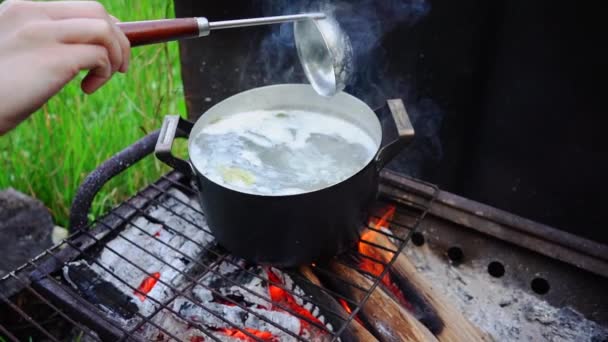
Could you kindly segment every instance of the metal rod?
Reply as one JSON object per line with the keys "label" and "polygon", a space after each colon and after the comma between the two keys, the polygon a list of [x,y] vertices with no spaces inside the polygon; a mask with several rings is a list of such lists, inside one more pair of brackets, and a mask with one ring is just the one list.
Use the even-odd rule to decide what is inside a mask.
{"label": "metal rod", "polygon": [[[281,284],[262,278],[260,275],[245,269],[233,260],[225,259],[226,262],[238,268],[243,272],[251,276],[268,282],[293,296],[297,297],[304,301],[311,300],[305,295],[296,293],[292,290],[285,287]],[[201,245],[190,238],[162,221],[161,225],[166,229],[172,231],[176,234],[193,243],[198,245],[206,251],[219,257],[223,255],[206,246]],[[166,206],[157,199],[151,199],[158,205],[198,229],[210,234],[210,231],[175,212],[173,209]],[[277,304],[270,299],[259,294],[236,283],[232,279],[225,279],[230,282],[255,296],[264,300],[272,304]],[[324,313],[339,317],[339,314],[324,305],[320,303],[315,303]],[[199,211],[172,194],[167,192],[166,195],[186,206],[192,210],[202,215],[203,213]],[[177,253],[194,262],[200,266],[206,267],[182,252],[176,250]],[[131,226],[152,238],[153,236],[133,223],[129,222]],[[158,240],[158,242],[174,250],[174,248],[162,241]],[[300,316],[286,308],[281,308],[293,314]],[[146,214],[140,209],[138,209],[141,214]],[[218,276],[225,278],[225,276],[218,273]],[[216,270],[211,269],[210,272],[216,273]]]}
{"label": "metal rod", "polygon": [[267,17],[244,19],[221,21],[209,22],[209,26],[210,30],[233,28],[251,26],[274,24],[280,23],[297,21],[301,20],[316,19],[323,19],[327,16],[323,13],[307,13],[303,14],[286,15]]}
{"label": "metal rod", "polygon": [[[263,316],[252,311],[243,305],[223,295],[215,289],[205,284],[173,266],[168,263],[157,256],[144,249],[136,243],[126,237],[120,232],[118,236],[143,252],[160,261],[160,262],[174,270],[194,283],[208,290],[227,301],[228,301],[264,321],[289,334],[298,339],[299,337]],[[163,241],[156,240],[177,253],[203,267],[206,272],[210,272],[257,297],[266,301],[270,304],[274,305],[308,323],[314,325],[318,328],[328,331],[327,327],[319,325],[315,322],[306,317],[302,316],[291,309],[266,297],[260,295],[254,291],[239,284],[222,274],[212,266],[204,264],[181,252],[179,250]],[[140,268],[140,266],[136,265],[131,261],[126,259],[110,247],[106,245],[104,248],[106,248],[136,268]],[[153,236],[147,232],[141,227],[132,222],[128,222],[128,224],[153,239]],[[162,223],[165,228],[177,233],[178,231]],[[268,281],[273,285],[277,283]],[[226,258],[227,255],[223,255],[222,258]],[[174,287],[167,285],[170,288],[174,289]],[[240,329],[239,327],[234,326],[235,328]],[[188,296],[183,297],[190,299]]]}
{"label": "metal rod", "polygon": [[[188,287],[186,287],[182,290],[173,287],[159,278],[158,282],[174,290],[176,292],[167,298],[162,302],[149,294],[146,298],[146,300],[150,300],[160,306],[161,310],[166,310],[174,314],[197,328],[209,337],[219,342],[220,340],[200,324],[186,317],[182,317],[179,313],[167,306],[172,303],[177,297],[181,295],[190,300],[196,305],[227,324],[231,324],[227,319],[212,311],[198,304],[184,294]],[[139,291],[139,290],[131,285],[97,260],[93,259],[91,252],[82,250],[77,246],[73,245],[70,241],[67,241],[68,246],[81,252],[83,256],[87,257],[95,264],[101,268],[107,273],[134,292]],[[136,267],[141,272],[146,275],[152,276],[142,268],[115,251],[110,249],[110,251],[126,262]],[[152,321],[154,315],[145,316],[138,312],[136,313],[147,323],[151,323],[154,327],[165,330]],[[123,339],[127,337],[132,338],[136,332],[137,326],[128,331],[128,336],[124,336]],[[249,337],[255,339],[257,338],[249,333]],[[177,337],[170,335],[178,341]],[[247,331],[241,331],[247,335]],[[89,232],[85,232],[86,234],[90,234]],[[111,248],[107,246],[103,248]]]}
{"label": "metal rod", "polygon": [[[60,292],[62,292],[79,302],[82,306],[74,307],[63,299],[56,297],[57,300],[63,301],[63,304],[68,306],[69,310],[82,310],[82,307],[93,305],[69,286],[63,286],[60,281],[49,275],[42,280],[48,281],[46,285],[39,281],[36,285],[45,290],[46,291],[53,291],[47,294],[47,298],[51,299],[51,297]],[[129,337],[131,340],[142,341],[134,337],[131,332],[127,331],[119,322],[108,318],[105,314],[104,316],[100,310],[97,314],[97,316],[111,327],[116,328],[124,333],[122,338]],[[153,322],[149,322],[156,328],[175,339],[178,340],[175,336],[160,326]],[[134,314],[144,320],[147,318],[138,311]],[[50,251],[48,255],[52,258],[57,258],[57,255]],[[65,246],[76,250],[67,240]],[[33,267],[38,268],[41,266],[39,265],[30,263]],[[110,274],[117,277],[112,273]],[[81,251],[79,248],[77,251]]]}
{"label": "metal rod", "polygon": [[30,316],[28,314],[7,298],[0,292],[0,300],[7,304],[23,318],[30,324],[31,324],[47,337],[51,340],[57,342],[61,342],[52,335],[45,329],[34,319]]}
{"label": "metal rod", "polygon": [[33,288],[24,280],[15,275],[12,271],[10,274],[10,276],[15,279],[19,282],[31,293],[43,303],[48,306],[52,309],[71,324],[77,327],[85,334],[91,338],[98,341],[100,340],[98,336],[97,338],[88,328],[81,324],[75,321],[71,318],[65,313],[53,304],[45,297]]}
{"label": "metal rod", "polygon": [[[396,251],[384,248],[383,246],[378,246],[372,241],[368,241],[362,240],[361,242],[367,245],[373,246],[387,252],[395,253],[388,263],[377,261],[373,258],[354,251],[353,256],[356,256],[377,262],[382,265],[384,269],[380,276],[370,275],[374,281],[371,287],[365,289],[354,286],[346,280],[331,274],[332,278],[338,278],[338,280],[354,288],[367,294],[361,301],[354,301],[339,294],[333,293],[335,297],[344,299],[354,308],[348,318],[344,319],[338,316],[331,310],[327,310],[326,306],[313,300],[310,302],[318,307],[325,314],[337,317],[339,323],[333,332],[328,331],[325,326],[318,326],[314,322],[310,322],[305,318],[278,303],[273,303],[272,299],[265,296],[252,293],[256,297],[271,303],[276,304],[280,308],[299,318],[304,320],[330,333],[335,338],[331,339],[336,341],[360,309],[365,303],[369,297],[369,293],[375,289],[392,264],[398,252],[402,251],[408,241],[412,231],[416,230],[419,224],[426,215],[430,206],[436,197],[436,192],[433,196],[429,196],[423,204],[418,204],[422,208],[408,208],[417,213],[410,213],[399,210],[399,214],[414,218],[405,224],[401,222],[393,222],[390,233],[381,229],[377,229],[371,225],[367,228],[391,238],[396,238],[398,242]],[[151,205],[156,205],[166,210],[175,215],[185,222],[210,234],[207,227],[196,222],[194,218],[186,215],[182,215],[162,201],[162,196],[167,196],[175,200],[194,212],[195,214],[204,216],[204,213],[179,197],[168,191],[171,187],[182,191],[189,195],[194,195],[198,192],[175,179],[165,176],[158,181],[136,195],[129,200],[123,203],[123,207],[133,209],[123,212],[110,211],[106,217],[118,218],[120,222],[127,224],[116,226],[114,223],[108,224],[102,220],[98,220],[99,228],[105,227],[109,231],[117,231],[118,233],[116,237],[121,239],[150,256],[150,252],[145,250],[134,241],[122,234],[122,230],[128,225],[150,237],[153,236],[132,220],[137,214],[147,216],[147,209]],[[74,243],[69,239],[61,244],[75,250],[81,256],[95,263],[111,275],[115,279],[122,284],[135,291],[134,287],[118,277],[118,276],[95,260],[89,250],[90,244],[88,243],[83,246]],[[146,324],[150,324],[161,331],[166,332],[166,330],[156,324],[152,319],[161,311],[165,311],[181,317],[179,313],[167,305],[171,300],[161,302],[150,296],[149,300],[159,305],[153,314],[146,317],[137,312],[135,313],[141,320],[136,328],[141,327]],[[230,283],[249,292],[247,288],[235,283],[219,272],[212,266],[190,257],[163,241],[159,240],[162,245],[166,246],[176,253],[182,255],[187,259],[197,265],[202,266],[208,272],[228,281]],[[166,265],[173,270],[184,276],[189,286],[197,285],[207,288],[202,282],[193,275],[187,274],[187,271],[176,268],[172,265],[167,264],[163,259],[153,256],[157,260]],[[186,289],[181,290],[176,288],[161,280],[160,283],[174,290],[173,299],[177,296],[181,296],[191,301],[198,307],[213,316],[215,315],[195,300],[185,293]],[[95,234],[86,230],[80,233],[83,238],[88,237],[98,245],[102,246],[112,253],[117,254],[116,250],[109,246]],[[184,237],[188,241],[196,243],[190,238],[184,235],[172,225],[169,225],[165,222],[160,222],[164,228],[177,234]],[[118,255],[125,263],[133,266],[143,273],[147,273],[141,266],[122,256]],[[226,259],[227,253],[211,251],[213,254],[219,256],[221,260],[233,265],[233,261],[229,258]],[[210,339],[217,340],[212,332],[206,330],[204,325],[195,324],[205,335],[209,334]],[[303,296],[280,284],[274,284],[294,296],[303,299]],[[249,312],[248,308],[243,308],[239,303],[235,303],[229,298],[225,298],[220,294],[221,297],[238,306],[245,311]],[[126,333],[124,340],[132,337],[133,330],[129,331],[121,330]],[[400,237],[401,230],[408,231],[408,237]],[[261,277],[247,269],[241,269],[241,270],[254,276]],[[281,326],[277,326],[271,322],[266,323],[285,332]],[[316,270],[324,274],[330,271],[317,267]],[[245,335],[253,340],[258,340],[256,336],[251,336],[244,331]],[[299,340],[302,338],[286,332],[291,336]],[[137,201],[145,199],[145,205],[142,205]],[[53,252],[50,252],[52,258],[57,258]],[[205,251],[209,247],[200,245]],[[81,297],[71,294],[81,300],[85,301]],[[411,205],[415,204],[408,201],[407,205]],[[56,282],[53,277],[49,277],[49,279]],[[323,291],[330,294],[334,291]],[[176,337],[171,334],[167,334],[172,338]],[[192,324],[193,322],[187,319],[186,321]],[[67,288],[71,293],[73,289]],[[305,301],[311,300],[306,297]],[[234,328],[241,330],[238,326]],[[263,320],[265,317],[258,317]],[[400,205],[399,209],[404,209]],[[211,289],[212,293],[217,293]]]}

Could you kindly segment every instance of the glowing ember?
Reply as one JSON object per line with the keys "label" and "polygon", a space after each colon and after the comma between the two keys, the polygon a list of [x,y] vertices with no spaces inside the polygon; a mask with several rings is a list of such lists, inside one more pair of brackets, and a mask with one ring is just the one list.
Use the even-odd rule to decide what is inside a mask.
{"label": "glowing ember", "polygon": [[156,237],[160,237],[161,234],[160,231],[158,231],[153,235]]}
{"label": "glowing ember", "polygon": [[388,223],[394,216],[396,210],[396,206],[392,205],[390,205],[386,210],[386,211],[381,217],[374,225],[375,230],[376,229],[381,229],[379,228],[384,227],[388,228],[389,227]]}
{"label": "glowing ember", "polygon": [[[352,314],[352,311],[350,307],[347,302],[343,299],[342,298],[338,298],[338,300],[342,306],[350,316],[351,312]],[[354,318],[355,318],[355,320],[361,324],[363,324],[357,314]]]}
{"label": "glowing ember", "polygon": [[190,342],[203,342],[206,340],[201,336],[194,336],[190,338]]}
{"label": "glowing ember", "polygon": [[[228,336],[244,341],[256,341],[254,339],[244,333],[243,331],[236,329],[221,328],[217,331]],[[279,341],[269,332],[265,331],[261,331],[249,328],[245,328],[244,330],[255,337],[264,341]]]}
{"label": "glowing ember", "polygon": [[141,283],[138,288],[134,293],[142,302],[146,299],[148,293],[153,289],[157,282],[160,277],[160,273],[159,272],[155,272],[150,276],[146,277]]}
{"label": "glowing ember", "polygon": [[[273,302],[282,304],[282,306],[287,307],[298,315],[318,324],[323,326],[323,323],[316,318],[312,313],[303,307],[297,304],[296,300],[291,294],[279,287],[269,283],[269,292],[270,298]],[[300,320],[301,322],[300,335],[302,335],[304,329],[314,330],[318,330],[318,333],[324,334],[326,332],[311,325],[308,321]],[[269,280],[272,282],[283,285],[282,280],[268,267],[267,272]],[[276,310],[282,311],[280,307],[277,307]]]}
{"label": "glowing ember", "polygon": [[347,304],[345,300],[340,298],[339,301],[343,307],[347,312],[349,314],[353,313],[352,312],[352,311],[348,304]]}
{"label": "glowing ember", "polygon": [[[387,263],[392,259],[393,253],[376,247],[366,242],[377,243],[376,239],[380,233],[372,230],[367,230],[363,235],[359,244],[358,249],[361,254],[380,261]],[[409,310],[413,310],[413,306],[408,302],[400,289],[391,279],[390,273],[388,271],[382,278],[383,285],[395,296],[399,303]],[[359,268],[378,277],[384,270],[384,265],[366,258],[362,258]],[[394,216],[396,209],[395,205],[391,205],[386,210],[379,220],[375,224],[371,224],[375,229],[390,228],[389,222]]]}

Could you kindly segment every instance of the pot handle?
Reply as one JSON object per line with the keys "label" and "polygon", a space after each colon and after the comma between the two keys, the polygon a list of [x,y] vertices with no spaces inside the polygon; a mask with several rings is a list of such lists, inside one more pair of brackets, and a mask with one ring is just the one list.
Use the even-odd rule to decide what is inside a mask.
{"label": "pot handle", "polygon": [[411,123],[403,102],[401,99],[389,99],[387,102],[398,132],[398,138],[381,148],[376,156],[376,165],[378,170],[382,169],[406,146],[412,141],[415,135],[414,129]]}
{"label": "pot handle", "polygon": [[178,115],[167,115],[164,119],[155,148],[154,152],[157,158],[171,167],[187,176],[193,177],[194,173],[190,163],[173,155],[172,150],[173,143],[176,137],[187,138],[189,135],[193,127],[193,123],[187,120],[183,119]]}

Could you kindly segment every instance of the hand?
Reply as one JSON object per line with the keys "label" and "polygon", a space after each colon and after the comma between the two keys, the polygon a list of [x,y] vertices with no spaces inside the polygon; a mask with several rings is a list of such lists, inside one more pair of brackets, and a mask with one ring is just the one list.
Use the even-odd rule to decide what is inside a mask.
{"label": "hand", "polygon": [[116,25],[117,20],[109,16],[102,5],[93,1],[64,1],[38,2],[10,0],[0,4],[0,136],[13,128],[39,108],[82,70],[89,70],[81,85],[82,90],[88,94],[93,93],[110,79],[114,72],[126,72],[129,64],[130,52],[130,44],[126,37]]}

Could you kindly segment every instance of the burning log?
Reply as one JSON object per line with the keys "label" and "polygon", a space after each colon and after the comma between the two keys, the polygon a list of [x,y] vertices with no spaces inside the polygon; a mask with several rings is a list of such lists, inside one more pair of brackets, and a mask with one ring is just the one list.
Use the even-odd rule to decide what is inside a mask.
{"label": "burning log", "polygon": [[[344,310],[349,307],[344,303],[346,307],[337,302],[332,296],[320,290],[323,286],[321,282],[310,267],[305,266],[300,268],[300,275],[302,276],[316,286],[313,286],[304,282],[298,282],[298,278],[294,276],[294,281],[308,294],[327,305],[333,312],[340,313],[340,318],[345,321],[351,313]],[[368,342],[378,341],[359,321],[354,320],[349,323],[349,325],[341,336],[340,335],[342,341],[357,341]],[[327,319],[331,320],[331,315],[326,315]],[[334,324],[334,326],[339,326],[338,324]]]}
{"label": "burning log", "polygon": [[[411,262],[404,254],[399,254],[391,270],[403,281],[407,281],[412,288],[423,297],[426,302],[431,306],[443,323],[443,328],[436,335],[439,341],[489,341],[491,338],[474,325],[441,294],[433,290],[433,286],[418,274],[415,267]],[[374,240],[375,243],[389,249],[395,250],[396,248],[392,242],[385,236],[378,233]]]}
{"label": "burning log", "polygon": [[[404,254],[399,254],[394,263],[385,276],[382,282],[387,291],[392,293],[395,300],[410,310],[418,309],[423,312],[430,313],[426,324],[439,341],[486,341],[492,339],[468,320],[443,296],[433,290],[433,286],[420,276],[411,262]],[[392,259],[394,254],[388,251],[396,251],[397,247],[392,243],[386,235],[369,230],[364,235],[364,240],[373,244],[366,244],[360,243],[360,250],[362,254],[387,263]],[[390,206],[380,220],[375,224],[376,229],[381,229],[388,226],[388,222],[394,214],[396,207]],[[382,271],[384,266],[379,263],[370,262],[376,267],[362,265],[363,269],[378,276]],[[403,292],[410,296],[415,297],[415,303],[423,308],[414,308],[412,304],[403,296]],[[401,289],[407,291],[395,291]],[[374,247],[374,245],[385,248]]]}
{"label": "burning log", "polygon": [[[360,310],[361,318],[375,336],[382,341],[438,341],[431,332],[406,310],[399,305],[383,291],[374,290],[371,294],[369,298]],[[340,278],[345,279],[361,288],[372,288],[372,281],[355,270],[332,260],[329,266],[331,271]],[[321,277],[338,292],[343,294],[347,297],[359,302],[364,298],[365,293],[339,280],[332,277]]]}

